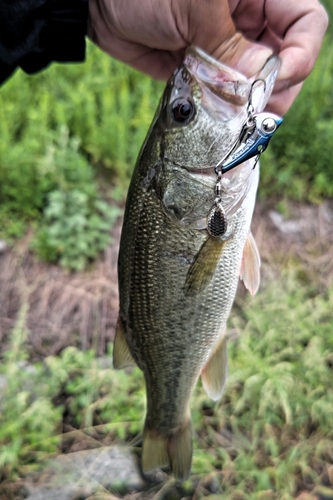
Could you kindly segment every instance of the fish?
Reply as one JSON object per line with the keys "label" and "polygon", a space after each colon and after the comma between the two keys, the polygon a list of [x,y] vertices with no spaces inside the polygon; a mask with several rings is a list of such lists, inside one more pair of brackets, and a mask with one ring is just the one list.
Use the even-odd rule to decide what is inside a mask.
{"label": "fish", "polygon": [[[199,377],[208,395],[215,401],[221,397],[226,382],[228,361],[226,325],[233,303],[240,278],[252,294],[256,293],[260,280],[260,256],[250,229],[259,178],[259,164],[253,159],[246,160],[220,177],[221,193],[217,215],[216,189],[217,179],[216,168],[237,143],[241,131],[249,116],[249,102],[253,112],[263,111],[271,94],[279,67],[279,58],[272,56],[259,73],[249,78],[216,60],[199,48],[191,46],[187,51],[183,63],[169,79],[135,166],[127,197],[120,244],[118,268],[120,308],[113,350],[113,364],[116,369],[137,366],[143,371],[146,388],[147,407],[143,432],[142,469],[145,474],[157,468],[168,467],[178,482],[186,480],[190,476],[193,450],[190,404],[191,395]],[[223,229],[215,236],[208,231],[208,221],[213,215],[221,218]]]}

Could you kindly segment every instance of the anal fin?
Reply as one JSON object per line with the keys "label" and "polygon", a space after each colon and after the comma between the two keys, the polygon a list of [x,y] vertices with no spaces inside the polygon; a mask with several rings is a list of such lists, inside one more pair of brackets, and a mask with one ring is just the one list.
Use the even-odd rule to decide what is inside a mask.
{"label": "anal fin", "polygon": [[210,398],[216,401],[221,397],[225,386],[227,376],[228,366],[227,337],[224,331],[223,335],[214,348],[209,358],[201,372],[201,378],[204,389]]}
{"label": "anal fin", "polygon": [[250,232],[244,247],[241,266],[240,271],[240,279],[242,279],[246,288],[248,289],[252,296],[254,296],[259,288],[260,280],[260,268],[261,262],[259,253],[252,233]]}
{"label": "anal fin", "polygon": [[129,349],[125,335],[124,325],[120,317],[118,317],[115,336],[113,354],[113,364],[115,369],[119,369],[136,366],[136,363]]}

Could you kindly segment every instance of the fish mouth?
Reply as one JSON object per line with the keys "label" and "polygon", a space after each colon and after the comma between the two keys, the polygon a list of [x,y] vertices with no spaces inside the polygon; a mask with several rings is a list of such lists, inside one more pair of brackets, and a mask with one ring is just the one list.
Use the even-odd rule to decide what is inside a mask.
{"label": "fish mouth", "polygon": [[262,69],[252,77],[248,78],[241,73],[216,60],[198,47],[192,46],[186,50],[184,63],[189,72],[198,82],[203,92],[203,100],[207,107],[217,111],[223,100],[223,111],[226,121],[238,114],[243,114],[250,99],[255,112],[259,112],[263,111],[273,90],[274,85],[281,63],[279,57],[274,54],[268,58]]}
{"label": "fish mouth", "polygon": [[236,106],[244,106],[248,101],[249,94],[251,89],[251,83],[244,75],[216,60],[197,47],[192,46],[187,49],[184,61],[184,63],[189,71],[200,83],[209,88],[212,92],[225,101]]}

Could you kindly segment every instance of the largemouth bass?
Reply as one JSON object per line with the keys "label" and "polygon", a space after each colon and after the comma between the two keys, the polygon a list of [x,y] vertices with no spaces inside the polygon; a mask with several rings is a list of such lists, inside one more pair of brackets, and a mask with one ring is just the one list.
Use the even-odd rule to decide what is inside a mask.
{"label": "largemouth bass", "polygon": [[226,324],[234,299],[240,276],[252,294],[258,289],[260,259],[250,228],[259,177],[259,167],[252,158],[224,174],[220,179],[221,193],[220,201],[222,229],[214,238],[207,230],[208,220],[216,208],[216,167],[236,143],[249,112],[249,99],[252,111],[259,112],[263,110],[272,91],[279,66],[278,58],[270,58],[260,73],[250,79],[216,61],[199,49],[190,48],[181,67],[175,72],[169,81],[138,159],[128,193],[121,239],[118,268],[119,274],[120,311],[114,346],[114,368],[136,365],[143,371],[147,390],[147,411],[143,435],[142,468],[147,472],[157,467],[169,466],[178,480],[185,480],[191,471],[192,451],[190,397],[199,376],[208,395],[216,400],[222,395],[227,373],[227,349]]}

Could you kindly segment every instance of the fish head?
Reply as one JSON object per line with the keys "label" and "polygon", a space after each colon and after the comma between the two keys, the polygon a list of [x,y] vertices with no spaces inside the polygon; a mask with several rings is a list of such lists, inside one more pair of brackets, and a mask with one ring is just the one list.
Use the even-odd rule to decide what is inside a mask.
{"label": "fish head", "polygon": [[249,79],[240,73],[217,61],[197,47],[191,47],[187,50],[183,65],[176,70],[168,82],[154,123],[155,131],[154,137],[159,139],[161,160],[167,160],[181,167],[191,171],[203,171],[213,169],[228,153],[237,140],[248,115],[248,106],[250,98],[255,113],[263,110],[271,93],[279,65],[278,57],[270,58],[260,73]]}

